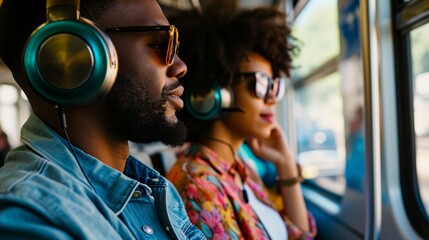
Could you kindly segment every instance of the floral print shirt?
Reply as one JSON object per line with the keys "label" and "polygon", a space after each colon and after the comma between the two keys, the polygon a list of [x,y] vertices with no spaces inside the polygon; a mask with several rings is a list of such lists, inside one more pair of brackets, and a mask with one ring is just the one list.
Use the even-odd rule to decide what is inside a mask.
{"label": "floral print shirt", "polygon": [[[237,173],[231,165],[220,159],[217,153],[206,147],[198,144],[194,144],[190,146],[185,155],[179,156],[178,160],[166,176],[175,185],[183,200],[191,222],[201,229],[204,234],[210,239],[269,239],[269,236],[260,220],[249,204],[247,204],[243,198],[242,186],[237,184],[234,178]],[[267,192],[262,181],[256,173],[248,165],[246,168],[246,183],[260,201],[272,207]],[[304,232],[292,223],[284,214],[282,215],[287,229],[289,239],[312,239],[316,234],[316,227],[314,219],[309,212],[310,231]]]}

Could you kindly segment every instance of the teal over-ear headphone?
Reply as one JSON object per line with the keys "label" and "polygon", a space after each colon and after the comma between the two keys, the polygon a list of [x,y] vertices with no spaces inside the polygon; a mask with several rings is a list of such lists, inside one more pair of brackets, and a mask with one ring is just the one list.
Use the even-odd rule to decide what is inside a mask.
{"label": "teal over-ear headphone", "polygon": [[107,94],[113,85],[117,75],[118,63],[116,50],[110,39],[88,19],[80,17],[80,0],[47,0],[47,22],[38,27],[32,34],[27,42],[23,56],[24,66],[29,82],[36,92],[52,103],[61,107],[85,105],[89,102]]}
{"label": "teal over-ear headphone", "polygon": [[210,120],[214,119],[219,116],[222,109],[228,108],[232,106],[232,98],[231,93],[227,88],[222,88],[218,85],[215,85],[207,94],[202,96],[195,93],[198,88],[192,88],[185,93],[185,106],[186,108],[192,116],[200,120]]}

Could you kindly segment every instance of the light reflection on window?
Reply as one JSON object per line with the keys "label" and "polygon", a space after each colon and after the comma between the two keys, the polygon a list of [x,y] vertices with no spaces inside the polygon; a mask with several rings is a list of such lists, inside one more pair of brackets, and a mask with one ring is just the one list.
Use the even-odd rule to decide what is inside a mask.
{"label": "light reflection on window", "polygon": [[340,76],[338,72],[336,72],[296,90],[296,113],[298,152],[297,158],[302,167],[303,176],[308,179],[313,179],[315,183],[339,195],[344,193],[345,189],[344,175],[345,165],[345,148],[343,111]]}
{"label": "light reflection on window", "polygon": [[429,24],[426,24],[410,32],[411,54],[412,67],[414,90],[414,97],[413,101],[414,109],[414,126],[416,145],[416,164],[420,195],[425,206],[427,214],[429,211],[429,113],[428,115],[429,107],[429,35],[427,34],[429,31]]}

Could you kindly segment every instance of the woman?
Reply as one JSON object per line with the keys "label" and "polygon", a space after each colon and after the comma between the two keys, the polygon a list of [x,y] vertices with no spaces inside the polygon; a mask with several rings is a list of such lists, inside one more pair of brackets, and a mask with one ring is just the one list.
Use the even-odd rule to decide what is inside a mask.
{"label": "woman", "polygon": [[[191,220],[208,238],[219,239],[300,239],[314,237],[316,232],[315,224],[305,205],[300,186],[301,178],[293,155],[279,126],[275,121],[274,108],[283,95],[285,82],[284,75],[289,76],[293,46],[288,42],[290,38],[290,29],[285,25],[285,15],[273,8],[259,8],[251,10],[238,10],[233,6],[225,6],[223,1],[214,1],[216,5],[208,5],[202,13],[193,12],[173,17],[172,22],[181,30],[181,56],[188,65],[188,73],[183,79],[186,91],[184,95],[186,109],[182,116],[189,129],[189,137],[190,145],[185,153],[181,155],[167,175],[180,192]],[[237,156],[238,149],[246,141],[258,157],[273,162],[277,169],[279,186],[284,208],[281,212],[277,212],[269,201],[267,192],[259,176]]]}

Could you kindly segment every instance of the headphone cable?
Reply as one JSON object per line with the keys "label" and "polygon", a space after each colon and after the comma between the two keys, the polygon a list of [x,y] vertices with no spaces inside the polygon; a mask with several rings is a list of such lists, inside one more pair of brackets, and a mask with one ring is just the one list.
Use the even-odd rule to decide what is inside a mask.
{"label": "headphone cable", "polygon": [[77,163],[77,164],[83,175],[94,192],[96,192],[95,189],[89,180],[82,167],[75,151],[70,139],[68,135],[67,128],[67,122],[66,118],[65,109],[64,107],[59,107],[58,105],[54,105],[57,110],[58,115],[60,124],[62,128],[64,133],[70,149]]}

